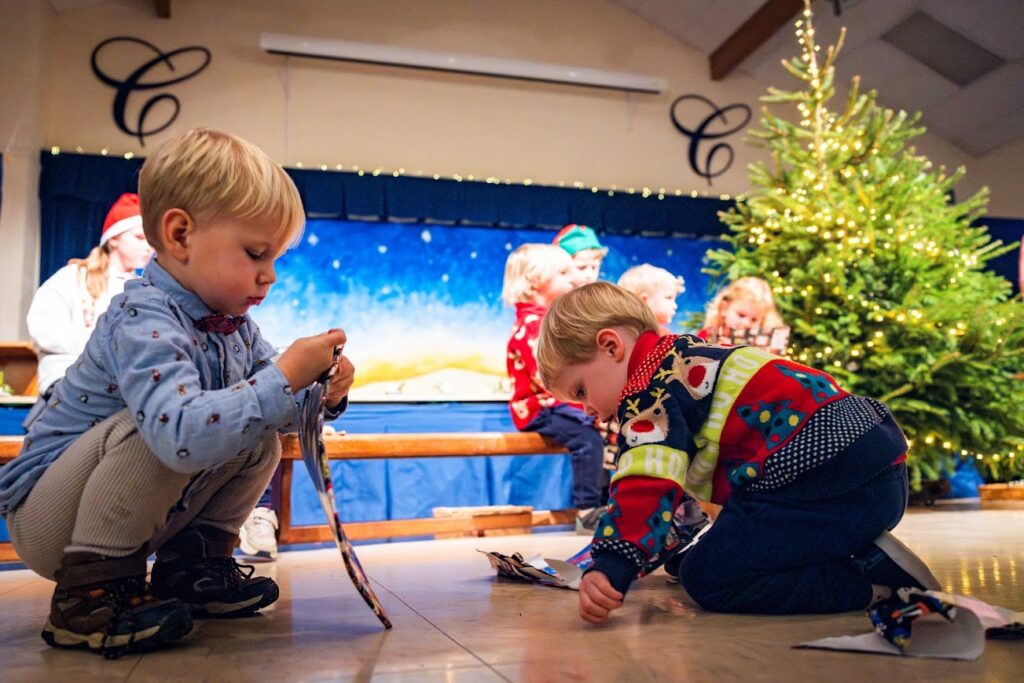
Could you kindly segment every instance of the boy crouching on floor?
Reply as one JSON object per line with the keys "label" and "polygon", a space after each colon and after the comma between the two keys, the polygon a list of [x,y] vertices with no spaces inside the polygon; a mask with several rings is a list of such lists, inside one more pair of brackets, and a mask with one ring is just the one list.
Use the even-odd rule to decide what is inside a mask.
{"label": "boy crouching on floor", "polygon": [[[13,545],[28,568],[57,582],[42,638],[52,646],[87,648],[110,656],[152,648],[184,637],[192,628],[192,612],[216,617],[249,614],[276,601],[279,592],[274,580],[243,571],[231,556],[240,527],[265,489],[281,456],[277,432],[294,426],[300,392],[332,365],[333,348],[346,340],[341,329],[298,340],[279,357],[246,312],[262,301],[275,281],[274,261],[300,236],[305,216],[295,186],[282,169],[251,143],[214,130],[193,130],[162,145],[142,166],[139,189],[145,235],[157,253],[140,278],[130,282],[98,322],[83,354],[57,385],[51,400],[29,430],[20,455],[0,471],[0,513],[6,517]],[[326,398],[332,418],[342,411],[355,370],[342,356]],[[146,581],[147,555],[157,553],[150,583]]]}

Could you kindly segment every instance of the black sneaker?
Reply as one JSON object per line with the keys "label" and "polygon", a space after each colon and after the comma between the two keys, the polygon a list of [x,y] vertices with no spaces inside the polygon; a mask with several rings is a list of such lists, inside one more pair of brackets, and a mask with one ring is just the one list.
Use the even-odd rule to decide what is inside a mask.
{"label": "black sneaker", "polygon": [[276,601],[279,596],[279,586],[269,577],[253,577],[255,569],[252,565],[241,565],[231,556],[208,556],[207,545],[202,532],[189,528],[158,551],[151,577],[152,590],[157,597],[181,599],[197,616],[224,618],[250,615]]}
{"label": "black sneaker", "polygon": [[884,532],[867,548],[854,556],[854,562],[868,581],[876,586],[889,588],[893,592],[901,588],[911,588],[941,591],[941,585],[922,560],[905,545],[888,532]]}
{"label": "black sneaker", "polygon": [[156,600],[146,587],[145,576],[117,579],[88,587],[61,588],[59,584],[53,595],[50,614],[41,636],[52,647],[88,649],[110,658],[117,658],[123,654],[147,651],[182,638],[191,631],[193,624],[191,615],[187,607],[177,600]]}

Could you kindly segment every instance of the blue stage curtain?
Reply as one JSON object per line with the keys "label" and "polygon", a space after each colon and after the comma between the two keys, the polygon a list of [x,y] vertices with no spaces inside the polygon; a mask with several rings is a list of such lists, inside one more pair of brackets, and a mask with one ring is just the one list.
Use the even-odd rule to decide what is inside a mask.
{"label": "blue stage curtain", "polygon": [[[976,221],[977,224],[987,226],[990,234],[995,239],[1000,239],[1005,245],[1024,240],[1024,219],[985,217]],[[1019,247],[988,262],[987,267],[1011,281],[1015,295],[1020,295],[1019,277],[1020,261]]]}
{"label": "blue stage curtain", "polygon": [[41,174],[39,191],[41,215],[40,248],[40,284],[71,259],[84,257],[98,244],[104,219],[110,207],[123,192],[137,192],[140,160],[88,155],[63,154],[55,155],[45,151],[41,155]]}
{"label": "blue stage curtain", "polygon": [[[431,517],[433,507],[496,505],[503,504],[533,505],[536,509],[559,509],[571,507],[571,464],[567,455],[559,456],[523,456],[463,457],[374,461],[344,461],[331,463],[340,515],[346,522]],[[432,403],[352,404],[347,412],[332,425],[337,429],[353,433],[410,433],[515,431],[506,402],[478,402],[474,403]],[[322,512],[304,467],[296,464],[293,475],[292,494],[293,524],[318,524],[322,522]]]}
{"label": "blue stage curtain", "polygon": [[[719,199],[666,196],[663,200],[619,191],[613,196],[579,189],[448,180],[316,170],[288,169],[301,195],[308,217],[549,229],[557,229],[570,222],[584,223],[603,233],[622,234],[714,236],[726,229],[716,215],[733,204]],[[143,159],[41,152],[41,242],[40,283],[73,258],[84,257],[98,242],[105,213],[121,193],[137,191],[138,174]]]}

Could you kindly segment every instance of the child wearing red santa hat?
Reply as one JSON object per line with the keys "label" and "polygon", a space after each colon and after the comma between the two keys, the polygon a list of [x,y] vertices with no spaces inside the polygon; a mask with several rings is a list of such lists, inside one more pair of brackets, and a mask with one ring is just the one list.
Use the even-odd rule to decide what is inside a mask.
{"label": "child wearing red santa hat", "polygon": [[109,211],[104,222],[99,243],[85,259],[73,259],[44,282],[34,296],[27,317],[27,328],[39,354],[39,390],[40,396],[61,377],[82,352],[99,316],[106,310],[112,298],[123,291],[125,282],[149,261],[153,251],[143,233],[138,194],[126,193],[120,196]]}

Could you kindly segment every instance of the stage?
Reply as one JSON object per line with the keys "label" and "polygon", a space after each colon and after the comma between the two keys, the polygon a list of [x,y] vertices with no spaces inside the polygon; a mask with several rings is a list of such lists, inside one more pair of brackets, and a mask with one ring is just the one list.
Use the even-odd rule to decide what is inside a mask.
{"label": "stage", "polygon": [[[258,572],[275,578],[282,588],[281,600],[259,617],[233,621],[201,621],[194,633],[178,645],[154,653],[108,661],[90,653],[52,650],[39,638],[53,586],[25,570],[0,571],[0,678],[7,682],[52,680],[101,681],[199,680],[222,681],[331,680],[487,681],[758,680],[1019,680],[1024,672],[1021,642],[987,641],[984,655],[971,663],[791,649],[794,644],[829,636],[869,632],[871,623],[861,612],[827,616],[755,617],[703,613],[684,606],[660,570],[633,587],[625,606],[605,628],[587,625],[576,616],[576,593],[498,580],[478,548],[565,558],[585,544],[586,538],[560,532],[529,535],[366,545],[357,549],[395,625],[385,633],[354,591],[333,548],[285,551],[277,562],[258,565]],[[913,510],[896,532],[928,562],[946,589],[1017,610],[1024,609],[1024,511]]]}

